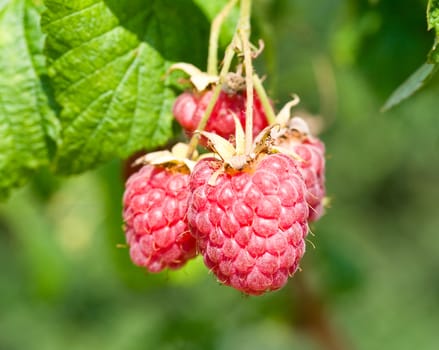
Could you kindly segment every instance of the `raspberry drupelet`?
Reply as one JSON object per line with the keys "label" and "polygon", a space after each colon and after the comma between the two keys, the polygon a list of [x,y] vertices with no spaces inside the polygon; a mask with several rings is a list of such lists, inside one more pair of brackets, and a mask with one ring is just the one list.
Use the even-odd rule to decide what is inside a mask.
{"label": "raspberry drupelet", "polygon": [[249,168],[242,171],[230,170],[217,175],[214,186],[209,181],[219,169],[220,161],[213,159],[205,159],[198,162],[191,176],[190,186],[192,193],[189,201],[188,222],[192,233],[198,242],[199,251],[203,255],[205,264],[217,277],[220,282],[248,294],[257,295],[278,289],[285,285],[289,276],[295,273],[305,250],[305,238],[308,232],[307,218],[308,208],[305,197],[306,187],[294,161],[288,155],[278,154],[268,154],[259,158]]}
{"label": "raspberry drupelet", "polygon": [[134,264],[144,267],[151,273],[157,273],[166,268],[175,269],[179,268],[196,255],[196,242],[189,232],[186,217],[189,192],[189,173],[170,170],[160,166],[152,165],[145,165],[138,172],[133,174],[127,181],[123,201],[123,216],[125,224],[126,239],[129,246],[131,258]]}

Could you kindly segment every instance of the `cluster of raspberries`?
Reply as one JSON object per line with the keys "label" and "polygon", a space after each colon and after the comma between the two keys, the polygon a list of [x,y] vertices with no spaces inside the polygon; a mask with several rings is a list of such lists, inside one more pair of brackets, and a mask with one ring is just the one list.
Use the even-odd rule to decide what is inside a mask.
{"label": "cluster of raspberries", "polygon": [[[159,272],[166,268],[177,269],[198,254],[202,255],[205,265],[217,278],[219,282],[251,295],[258,295],[281,288],[286,284],[288,277],[294,274],[305,251],[305,241],[308,231],[308,222],[318,220],[323,213],[322,201],[325,195],[324,181],[325,173],[324,145],[319,139],[302,130],[288,128],[273,142],[282,152],[261,152],[249,163],[239,169],[230,168],[220,158],[209,157],[198,160],[193,168],[160,164],[146,164],[127,180],[123,201],[123,214],[126,236],[132,261],[153,273]],[[235,131],[234,114],[244,127],[246,97],[244,92],[229,94],[221,92],[205,129],[229,140]],[[189,135],[196,129],[212,95],[211,91],[200,93],[185,92],[177,98],[173,111],[175,117]],[[267,127],[266,116],[256,95],[254,109],[254,135]]]}

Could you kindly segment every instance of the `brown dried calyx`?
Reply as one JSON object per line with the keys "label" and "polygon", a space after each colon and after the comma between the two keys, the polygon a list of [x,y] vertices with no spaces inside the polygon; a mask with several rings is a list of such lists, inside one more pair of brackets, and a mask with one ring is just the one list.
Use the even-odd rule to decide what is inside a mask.
{"label": "brown dried calyx", "polygon": [[[154,152],[149,153],[135,160],[132,166],[143,164],[147,164],[165,167],[169,170],[173,170],[185,173],[191,173],[196,163],[196,162],[187,158],[188,145],[184,143],[177,143],[172,147],[171,151],[167,150],[160,151]],[[198,157],[195,154],[194,158]]]}

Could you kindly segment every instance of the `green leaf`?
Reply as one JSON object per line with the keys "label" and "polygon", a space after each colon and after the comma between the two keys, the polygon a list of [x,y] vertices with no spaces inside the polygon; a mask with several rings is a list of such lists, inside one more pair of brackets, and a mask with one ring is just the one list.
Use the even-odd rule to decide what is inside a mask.
{"label": "green leaf", "polygon": [[54,82],[56,99],[61,106],[62,139],[57,158],[57,171],[66,174],[82,172],[116,156],[125,157],[142,148],[149,149],[165,144],[172,135],[172,104],[175,96],[167,70],[170,64],[177,61],[188,61],[198,65],[205,60],[207,48],[208,21],[201,11],[189,0],[132,1],[102,0],[45,0],[47,11],[43,17],[43,27],[48,35],[46,47],[51,66],[49,72]]}
{"label": "green leaf", "polygon": [[436,33],[433,46],[427,57],[427,62],[424,64],[416,71],[401,85],[392,93],[380,111],[386,111],[398,104],[412,95],[417,91],[424,86],[427,81],[430,80],[436,71],[439,64],[439,0],[429,0],[427,8],[427,21],[429,30],[434,29]]}
{"label": "green leaf", "polygon": [[386,111],[398,104],[402,101],[409,97],[421,88],[433,75],[437,69],[437,65],[425,63],[417,70],[403,83],[393,92],[384,105],[380,111]]}
{"label": "green leaf", "polygon": [[427,15],[428,29],[430,30],[434,28],[436,30],[436,34],[439,35],[439,0],[429,0],[427,10]]}
{"label": "green leaf", "polygon": [[[220,38],[220,45],[227,46],[231,40],[234,34],[237,25],[239,14],[239,9],[236,5],[229,15],[225,20],[221,29]],[[230,0],[217,0],[213,1],[199,0],[193,0],[200,8],[205,14],[211,22],[216,16],[224,7]]]}
{"label": "green leaf", "polygon": [[428,4],[427,11],[427,16],[428,28],[429,30],[434,29],[435,31],[435,39],[434,44],[428,56],[429,63],[439,63],[439,0],[430,0]]}
{"label": "green leaf", "polygon": [[46,93],[49,89],[45,75],[45,59],[42,53],[44,39],[39,27],[39,9],[29,0],[7,0],[0,2],[0,199],[6,198],[11,188],[22,185],[35,169],[49,163],[50,154],[53,150],[54,142],[50,140],[56,140],[58,131],[56,118],[49,104],[49,100]]}

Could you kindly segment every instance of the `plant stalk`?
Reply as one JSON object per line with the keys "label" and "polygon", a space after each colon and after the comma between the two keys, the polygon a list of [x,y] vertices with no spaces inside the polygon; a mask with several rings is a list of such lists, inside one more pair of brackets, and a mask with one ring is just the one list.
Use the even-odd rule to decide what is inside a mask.
{"label": "plant stalk", "polygon": [[209,42],[209,46],[207,68],[207,73],[210,75],[218,75],[218,57],[218,47],[219,37],[222,25],[225,19],[226,19],[230,12],[236,4],[238,0],[230,0],[224,7],[218,15],[213,19],[211,26]]}
{"label": "plant stalk", "polygon": [[242,32],[242,45],[244,54],[244,58],[246,87],[246,107],[245,130],[245,154],[250,155],[253,142],[253,107],[254,103],[253,84],[253,70],[252,63],[251,50],[248,39]]}
{"label": "plant stalk", "polygon": [[246,88],[246,110],[245,133],[245,152],[248,156],[251,151],[253,140],[253,107],[254,103],[253,88],[253,71],[251,49],[250,42],[251,24],[250,24],[252,0],[241,0],[240,9],[240,15],[237,33],[241,42],[241,47],[244,57]]}
{"label": "plant stalk", "polygon": [[253,76],[253,82],[255,90],[260,100],[266,116],[268,123],[271,125],[275,123],[276,115],[265,90],[259,77],[255,74]]}
{"label": "plant stalk", "polygon": [[[203,131],[207,124],[208,120],[217,101],[222,87],[219,83],[215,88],[211,99],[197,127],[197,131]],[[198,144],[200,136],[198,133],[194,133],[190,140],[187,153],[187,158],[191,159]]]}

